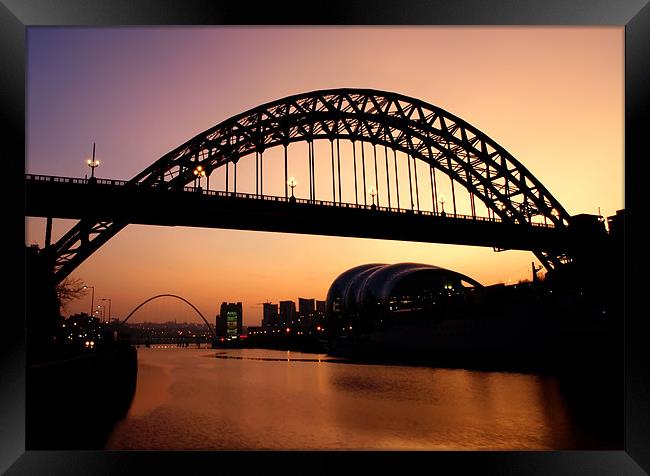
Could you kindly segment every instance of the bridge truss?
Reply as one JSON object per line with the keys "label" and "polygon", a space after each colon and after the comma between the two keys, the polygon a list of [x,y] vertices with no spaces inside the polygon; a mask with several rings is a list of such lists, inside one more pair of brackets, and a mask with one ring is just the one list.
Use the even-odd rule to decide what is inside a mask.
{"label": "bridge truss", "polygon": [[[226,191],[229,191],[228,168],[234,167],[234,193],[237,186],[237,164],[243,157],[255,154],[256,166],[256,193],[263,194],[264,151],[274,147],[284,147],[285,197],[288,197],[287,174],[288,149],[291,143],[304,142],[308,143],[310,199],[315,200],[314,141],[329,140],[331,152],[333,201],[341,202],[340,140],[351,140],[354,156],[355,178],[355,197],[358,197],[356,170],[359,158],[364,171],[363,196],[367,194],[365,178],[366,159],[364,146],[360,147],[361,157],[356,156],[356,142],[372,144],[373,157],[367,157],[368,163],[374,160],[375,176],[377,181],[377,148],[384,148],[389,208],[399,208],[399,176],[397,172],[397,151],[408,156],[409,185],[411,210],[420,201],[416,161],[423,161],[428,166],[434,212],[437,212],[436,175],[441,173],[450,178],[454,215],[456,211],[455,183],[469,193],[472,215],[477,200],[484,204],[489,213],[503,221],[517,223],[526,228],[541,220],[550,226],[566,228],[571,217],[535,176],[501,146],[470,124],[440,108],[417,99],[394,93],[367,89],[335,89],[310,92],[284,98],[259,106],[228,119],[196,136],[159,159],[129,181],[130,185],[180,191],[203,174],[208,178],[217,168],[226,167]],[[123,222],[110,222],[82,219],[52,247],[55,280],[59,283],[96,250],[128,224]],[[569,259],[565,254],[551,250],[532,250],[548,271],[556,268]],[[388,149],[392,151],[395,168],[392,180]],[[391,201],[390,191],[394,186],[398,195]],[[413,197],[413,180],[416,193]]]}

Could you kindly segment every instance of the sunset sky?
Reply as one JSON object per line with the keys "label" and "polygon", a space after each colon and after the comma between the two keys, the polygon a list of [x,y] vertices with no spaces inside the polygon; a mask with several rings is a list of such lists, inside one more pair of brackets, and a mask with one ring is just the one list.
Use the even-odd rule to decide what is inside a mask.
{"label": "sunset sky", "polygon": [[[170,150],[223,120],[263,103],[301,92],[338,87],[370,88],[401,93],[435,105],[464,119],[500,144],[536,176],[570,214],[602,212],[605,217],[624,207],[623,102],[624,82],[624,31],[622,27],[590,28],[528,27],[289,27],[53,28],[29,27],[27,38],[27,173],[82,177],[90,172],[85,163],[97,143],[98,177],[128,180]],[[245,325],[259,325],[262,302],[310,297],[324,299],[331,281],[344,270],[363,263],[421,262],[456,270],[487,285],[530,278],[533,253],[520,251],[495,252],[490,248],[228,230],[129,225],[72,273],[95,288],[95,303],[111,297],[113,316],[123,317],[148,297],[163,293],[179,294],[196,305],[212,323],[222,301],[243,301]],[[248,156],[238,169],[238,190],[254,190],[254,159]],[[265,167],[265,193],[283,195],[283,169]],[[27,218],[25,241],[43,246],[46,220]],[[297,196],[307,196],[306,162],[292,159],[289,172],[298,179]],[[144,307],[137,320],[169,320],[163,305]],[[64,314],[90,310],[90,295],[71,304]],[[53,240],[58,239],[76,221],[54,220]],[[199,320],[180,304],[168,305],[194,322]],[[211,188],[223,187],[223,172],[211,177]],[[270,151],[270,162],[281,150]]]}

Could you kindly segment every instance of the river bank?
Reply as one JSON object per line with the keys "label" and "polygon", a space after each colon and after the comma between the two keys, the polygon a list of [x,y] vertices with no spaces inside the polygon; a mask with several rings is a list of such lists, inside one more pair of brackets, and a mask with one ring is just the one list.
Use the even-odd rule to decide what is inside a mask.
{"label": "river bank", "polygon": [[117,345],[107,348],[70,356],[57,360],[43,360],[28,366],[26,380],[26,449],[31,450],[57,450],[100,449],[117,421],[127,413],[135,391],[138,372],[137,352],[131,345]]}

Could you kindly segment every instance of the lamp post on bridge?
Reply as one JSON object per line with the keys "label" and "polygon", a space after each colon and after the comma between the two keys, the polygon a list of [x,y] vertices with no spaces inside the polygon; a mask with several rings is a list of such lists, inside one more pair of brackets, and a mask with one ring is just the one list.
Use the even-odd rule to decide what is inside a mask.
{"label": "lamp post on bridge", "polygon": [[100,164],[99,160],[95,160],[95,143],[93,143],[93,150],[92,159],[88,159],[86,162],[87,164],[91,169],[91,178],[88,180],[93,184],[96,180],[94,176],[94,171],[96,167]]}
{"label": "lamp post on bridge", "polygon": [[206,175],[205,171],[202,166],[199,165],[193,172],[196,177],[198,180],[198,186],[197,190],[201,190],[201,178],[206,176]]}
{"label": "lamp post on bridge", "polygon": [[525,201],[521,203],[520,209],[521,211],[525,216],[529,223],[532,223],[532,209],[530,205]]}
{"label": "lamp post on bridge", "polygon": [[509,218],[506,211],[506,206],[504,203],[500,203],[498,206],[498,207],[501,212],[506,214],[506,216],[505,218],[501,218],[503,222],[504,221],[508,221]]}
{"label": "lamp post on bridge", "polygon": [[294,194],[294,189],[297,185],[297,182],[294,177],[290,177],[290,178],[287,183],[291,189],[291,196],[289,199],[292,203],[296,201]]}
{"label": "lamp post on bridge", "polygon": [[441,212],[441,216],[446,216],[446,214],[444,210],[444,203],[446,202],[444,196],[442,195],[441,194],[439,202],[441,204],[442,210]]}
{"label": "lamp post on bridge", "polygon": [[374,199],[377,194],[375,187],[371,187],[369,193],[370,194],[372,198],[372,202],[371,209],[375,211],[376,207]]}

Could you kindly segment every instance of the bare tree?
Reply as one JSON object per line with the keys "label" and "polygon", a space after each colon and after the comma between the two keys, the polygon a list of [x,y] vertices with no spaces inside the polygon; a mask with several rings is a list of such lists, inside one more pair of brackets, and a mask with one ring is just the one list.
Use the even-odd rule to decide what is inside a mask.
{"label": "bare tree", "polygon": [[71,277],[66,277],[57,287],[57,294],[60,304],[63,309],[66,309],[67,305],[72,301],[78,299],[87,295],[88,290],[84,286],[83,280],[81,278]]}

